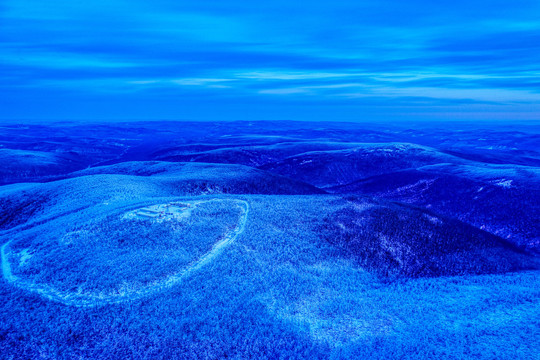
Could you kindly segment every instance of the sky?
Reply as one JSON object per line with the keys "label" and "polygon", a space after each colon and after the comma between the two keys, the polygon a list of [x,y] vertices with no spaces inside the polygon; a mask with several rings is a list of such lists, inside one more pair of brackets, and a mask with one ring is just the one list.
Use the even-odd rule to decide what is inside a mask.
{"label": "sky", "polygon": [[422,0],[265,1],[213,0],[190,1],[176,0],[0,0],[0,119],[81,119],[120,120],[133,119],[242,120],[271,119],[348,121],[451,120],[540,120],[540,0],[462,0],[444,1]]}

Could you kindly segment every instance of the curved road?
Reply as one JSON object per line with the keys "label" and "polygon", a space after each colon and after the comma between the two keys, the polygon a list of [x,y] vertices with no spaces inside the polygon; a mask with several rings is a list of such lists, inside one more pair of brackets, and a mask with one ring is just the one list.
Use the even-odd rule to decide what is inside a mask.
{"label": "curved road", "polygon": [[214,201],[233,201],[243,211],[235,228],[227,233],[222,240],[218,242],[203,256],[190,264],[185,268],[163,280],[154,283],[140,290],[134,291],[129,291],[118,294],[88,293],[77,293],[58,290],[48,285],[42,284],[36,284],[26,280],[21,279],[12,274],[9,260],[6,253],[6,249],[11,241],[4,244],[0,249],[2,264],[2,269],[3,277],[11,284],[25,290],[36,293],[46,299],[64,304],[69,306],[82,307],[91,307],[119,303],[131,300],[136,300],[156,293],[172,287],[180,282],[184,277],[197,270],[212,260],[217,256],[244,231],[249,213],[249,203],[243,200],[233,199],[213,199],[193,202],[196,205],[202,203]]}

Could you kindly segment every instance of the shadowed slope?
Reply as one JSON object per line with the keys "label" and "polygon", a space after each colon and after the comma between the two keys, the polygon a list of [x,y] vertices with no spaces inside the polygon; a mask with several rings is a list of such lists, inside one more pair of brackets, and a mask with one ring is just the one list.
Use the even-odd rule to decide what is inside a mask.
{"label": "shadowed slope", "polygon": [[345,185],[332,188],[328,190],[335,193],[351,193],[366,194],[416,205],[465,222],[504,238],[523,248],[534,251],[540,251],[540,202],[540,189],[539,172],[537,168],[523,167],[504,168],[492,166],[482,167],[438,165],[424,167],[417,169],[400,171],[372,177]]}
{"label": "shadowed slope", "polygon": [[337,210],[323,219],[325,223],[321,229],[321,236],[344,251],[345,256],[354,258],[362,265],[375,270],[382,275],[396,274],[413,277],[497,273],[527,269],[538,269],[539,263],[537,259],[522,252],[515,246],[498,237],[453,219],[441,217],[429,212],[397,204],[375,203],[351,196],[346,203],[342,204]]}

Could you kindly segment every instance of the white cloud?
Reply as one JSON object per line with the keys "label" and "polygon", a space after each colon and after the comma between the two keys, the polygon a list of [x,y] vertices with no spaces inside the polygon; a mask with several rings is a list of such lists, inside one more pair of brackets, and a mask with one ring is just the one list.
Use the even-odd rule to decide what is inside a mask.
{"label": "white cloud", "polygon": [[29,52],[27,53],[22,51],[16,52],[7,50],[2,55],[2,62],[9,64],[22,65],[35,67],[64,69],[87,68],[121,68],[138,66],[139,64],[128,61],[124,61],[112,57],[100,56],[92,54],[80,54],[65,52]]}
{"label": "white cloud", "polygon": [[301,80],[322,79],[337,78],[357,76],[359,75],[352,73],[326,73],[304,72],[280,72],[258,71],[253,72],[247,72],[235,74],[237,78],[260,80]]}
{"label": "white cloud", "polygon": [[226,82],[233,81],[236,79],[218,78],[181,78],[183,79],[178,79],[170,80],[170,82],[178,85],[195,86],[204,86],[212,84]]}
{"label": "white cloud", "polygon": [[339,95],[351,98],[358,97],[375,96],[398,97],[426,97],[431,98],[452,100],[467,99],[478,101],[497,102],[540,102],[540,94],[522,90],[498,89],[469,89],[447,88],[421,87],[406,87],[402,88],[380,87],[370,87],[369,92],[349,93],[344,93]]}
{"label": "white cloud", "polygon": [[263,94],[269,94],[284,95],[293,94],[308,93],[309,91],[303,88],[283,88],[281,89],[267,89],[258,91],[258,93]]}

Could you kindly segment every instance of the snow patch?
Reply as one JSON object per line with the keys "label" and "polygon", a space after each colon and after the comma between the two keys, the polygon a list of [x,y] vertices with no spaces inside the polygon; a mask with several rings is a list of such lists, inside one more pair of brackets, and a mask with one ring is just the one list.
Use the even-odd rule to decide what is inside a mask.
{"label": "snow patch", "polygon": [[192,204],[172,202],[174,203],[161,204],[153,205],[137,209],[129,212],[124,215],[123,219],[130,219],[151,220],[157,222],[179,220],[190,216],[193,209]]}
{"label": "snow patch", "polygon": [[433,216],[432,216],[428,214],[424,214],[422,215],[432,223],[438,225],[444,224],[443,223],[443,222],[440,218]]}
{"label": "snow patch", "polygon": [[398,188],[393,191],[396,193],[400,193],[405,191],[414,190],[426,191],[435,181],[435,179],[431,179],[433,180],[421,180],[413,184],[406,185]]}
{"label": "snow patch", "polygon": [[28,248],[24,249],[23,249],[20,254],[19,266],[24,266],[33,255]]}
{"label": "snow patch", "polygon": [[511,188],[513,186],[512,183],[513,180],[500,179],[502,180],[495,181],[494,184],[498,186],[500,186],[504,188]]}

